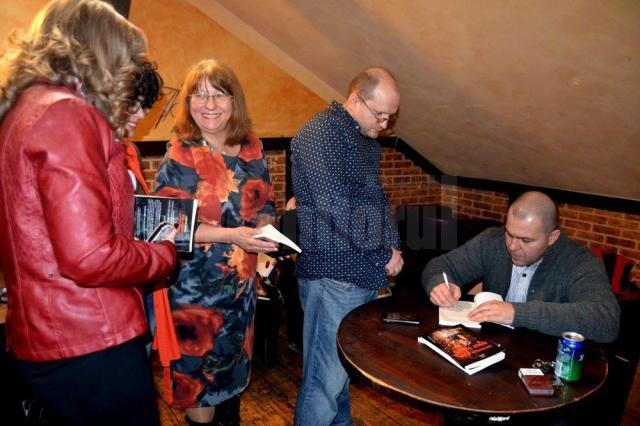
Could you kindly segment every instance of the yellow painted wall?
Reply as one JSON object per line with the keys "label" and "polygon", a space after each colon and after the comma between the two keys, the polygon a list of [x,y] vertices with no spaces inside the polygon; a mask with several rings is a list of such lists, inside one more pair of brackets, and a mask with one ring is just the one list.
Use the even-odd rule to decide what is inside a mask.
{"label": "yellow painted wall", "polygon": [[39,9],[47,3],[47,1],[41,0],[22,0],[18,1],[8,0],[0,0],[0,49],[4,50],[7,46],[6,41],[6,34],[12,29],[17,27],[26,29]]}
{"label": "yellow painted wall", "polygon": [[[266,58],[231,34],[201,12],[183,0],[132,0],[130,20],[148,35],[150,57],[156,61],[167,87],[178,89],[190,66],[205,58],[215,58],[226,63],[234,69],[246,93],[250,115],[254,124],[254,132],[261,137],[293,136],[297,130],[310,116],[326,107],[327,103]],[[0,0],[0,34],[3,40],[1,46],[6,46],[5,36],[11,28],[27,26],[39,8],[48,3],[43,0],[22,0],[18,2]],[[160,120],[163,111],[167,111],[170,95],[157,103],[146,119],[139,126],[134,140],[164,140],[172,137],[171,131],[173,116],[169,113],[164,120]]]}

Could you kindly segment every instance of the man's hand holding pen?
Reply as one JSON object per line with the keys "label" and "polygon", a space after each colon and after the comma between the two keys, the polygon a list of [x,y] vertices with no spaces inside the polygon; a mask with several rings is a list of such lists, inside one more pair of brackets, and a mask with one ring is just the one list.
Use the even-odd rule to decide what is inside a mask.
{"label": "man's hand holding pen", "polygon": [[[511,325],[513,321],[515,313],[512,303],[500,301],[492,300],[480,304],[468,314],[468,318],[477,322],[483,322],[488,321]],[[461,292],[460,287],[453,283],[449,282],[446,272],[443,272],[443,282],[435,286],[430,293],[430,301],[438,306],[447,307],[454,307],[461,296]]]}
{"label": "man's hand holding pen", "polygon": [[455,306],[461,295],[460,287],[453,283],[449,283],[446,273],[443,272],[443,282],[434,287],[430,294],[430,301],[438,306],[449,307]]}

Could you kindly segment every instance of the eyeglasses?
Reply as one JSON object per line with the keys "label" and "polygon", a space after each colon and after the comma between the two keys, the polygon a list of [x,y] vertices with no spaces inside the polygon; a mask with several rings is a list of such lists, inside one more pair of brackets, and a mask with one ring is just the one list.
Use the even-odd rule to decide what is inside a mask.
{"label": "eyeglasses", "polygon": [[134,115],[136,114],[142,109],[145,114],[147,114],[148,113],[150,109],[148,108],[143,108],[141,102],[137,100],[134,104],[128,107],[127,112],[130,115]]}
{"label": "eyeglasses", "polygon": [[199,91],[191,94],[190,96],[192,101],[198,104],[206,105],[210,98],[217,105],[223,106],[228,104],[234,96],[222,93],[217,93],[210,95],[205,92]]}
{"label": "eyeglasses", "polygon": [[371,108],[367,103],[360,95],[356,93],[356,95],[358,98],[366,107],[378,123],[382,123],[391,119],[392,114],[379,112]]}

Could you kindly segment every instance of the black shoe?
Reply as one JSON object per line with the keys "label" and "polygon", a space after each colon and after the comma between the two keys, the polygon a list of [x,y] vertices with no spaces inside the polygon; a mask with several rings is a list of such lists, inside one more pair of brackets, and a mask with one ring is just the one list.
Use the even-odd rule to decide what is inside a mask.
{"label": "black shoe", "polygon": [[215,415],[214,414],[213,424],[217,426],[240,426],[240,394],[222,402],[216,406]]}
{"label": "black shoe", "polygon": [[40,426],[53,425],[55,424],[53,419],[48,418],[46,411],[37,399],[33,399],[29,400],[25,400],[21,402],[22,409],[24,413],[24,425],[29,426]]}

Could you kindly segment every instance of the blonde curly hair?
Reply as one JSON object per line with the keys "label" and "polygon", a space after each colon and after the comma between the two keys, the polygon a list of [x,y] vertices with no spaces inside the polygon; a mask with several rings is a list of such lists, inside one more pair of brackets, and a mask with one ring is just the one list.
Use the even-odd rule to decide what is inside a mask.
{"label": "blonde curly hair", "polygon": [[142,31],[116,12],[111,5],[99,0],[54,0],[45,6],[35,17],[28,32],[22,33],[15,30],[9,35],[10,48],[0,58],[0,122],[4,118],[21,93],[38,79],[43,79],[75,90],[79,87],[86,99],[101,111],[119,139],[126,135],[127,112],[135,102],[135,79],[148,59],[146,39]]}

